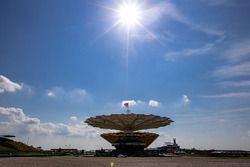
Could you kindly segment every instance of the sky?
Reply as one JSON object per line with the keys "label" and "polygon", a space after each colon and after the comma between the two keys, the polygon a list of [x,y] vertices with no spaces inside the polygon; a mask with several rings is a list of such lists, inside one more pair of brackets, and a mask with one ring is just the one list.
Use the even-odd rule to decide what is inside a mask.
{"label": "sky", "polygon": [[[152,114],[170,117],[174,122],[169,126],[148,130],[161,135],[150,147],[161,146],[175,138],[182,148],[213,149],[235,149],[250,150],[250,20],[250,0],[196,0],[192,1],[186,0],[117,0],[73,0],[21,0],[0,0],[0,134],[8,134],[16,136],[15,140],[46,149],[57,148],[75,148],[88,150],[113,147],[98,135],[109,131],[88,126],[84,122],[86,118],[103,114],[126,113],[126,109],[122,105],[125,101],[129,102],[131,113]],[[138,18],[132,15],[129,19],[137,19],[135,24],[129,26],[120,19],[120,12],[124,5],[133,3],[141,15]]]}

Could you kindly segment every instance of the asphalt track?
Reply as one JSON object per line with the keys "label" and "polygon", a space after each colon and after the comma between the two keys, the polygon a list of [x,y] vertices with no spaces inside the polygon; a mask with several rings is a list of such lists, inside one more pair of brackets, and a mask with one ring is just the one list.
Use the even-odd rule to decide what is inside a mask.
{"label": "asphalt track", "polygon": [[155,157],[133,158],[135,157],[127,158],[116,158],[94,157],[72,157],[68,156],[66,157],[20,157],[0,158],[0,167],[250,167],[250,158],[209,158],[187,157]]}

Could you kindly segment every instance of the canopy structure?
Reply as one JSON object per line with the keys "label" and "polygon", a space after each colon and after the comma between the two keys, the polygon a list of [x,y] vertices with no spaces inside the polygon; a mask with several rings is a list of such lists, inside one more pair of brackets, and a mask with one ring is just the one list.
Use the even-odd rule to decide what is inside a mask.
{"label": "canopy structure", "polygon": [[149,129],[162,127],[168,125],[172,122],[173,122],[170,118],[166,117],[163,117],[155,115],[136,114],[130,113],[132,114],[120,114],[102,115],[94,117],[88,118],[85,122],[90,125],[94,127],[96,127],[104,129],[113,129],[122,131],[127,132],[131,132],[145,129]]}
{"label": "canopy structure", "polygon": [[105,133],[101,135],[101,136],[112,144],[112,146],[114,146],[118,149],[125,146],[126,147],[130,147],[130,150],[141,148],[142,150],[150,145],[159,135],[155,133],[143,132],[132,132],[130,133],[121,132],[117,133]]}
{"label": "canopy structure", "polygon": [[105,129],[111,129],[118,130],[121,132],[111,133],[107,133],[101,134],[101,138],[102,137],[109,142],[116,148],[115,153],[118,154],[122,154],[131,156],[138,155],[144,153],[144,149],[148,147],[159,135],[155,133],[141,132],[138,130],[157,128],[169,125],[173,122],[170,118],[153,115],[137,114],[129,113],[127,114],[121,114],[101,115],[94,117],[88,118],[85,122],[91,126],[100,128]]}

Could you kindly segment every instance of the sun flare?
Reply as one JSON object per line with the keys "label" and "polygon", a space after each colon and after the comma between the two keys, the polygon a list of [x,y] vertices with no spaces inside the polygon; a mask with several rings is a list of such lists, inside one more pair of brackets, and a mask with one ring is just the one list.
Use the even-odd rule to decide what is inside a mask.
{"label": "sun flare", "polygon": [[131,28],[132,28],[139,24],[141,20],[141,11],[139,7],[136,3],[128,2],[121,5],[118,10],[118,20],[120,24],[125,26],[130,29]]}

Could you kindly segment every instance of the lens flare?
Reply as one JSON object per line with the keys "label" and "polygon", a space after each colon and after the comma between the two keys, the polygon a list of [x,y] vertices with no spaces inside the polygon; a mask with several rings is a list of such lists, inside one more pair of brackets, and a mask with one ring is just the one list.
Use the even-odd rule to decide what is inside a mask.
{"label": "lens flare", "polygon": [[128,2],[121,5],[118,10],[118,17],[119,23],[127,27],[128,28],[132,28],[139,24],[141,20],[141,11],[139,7],[136,3]]}

